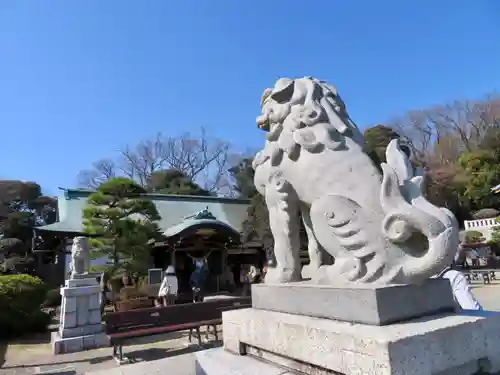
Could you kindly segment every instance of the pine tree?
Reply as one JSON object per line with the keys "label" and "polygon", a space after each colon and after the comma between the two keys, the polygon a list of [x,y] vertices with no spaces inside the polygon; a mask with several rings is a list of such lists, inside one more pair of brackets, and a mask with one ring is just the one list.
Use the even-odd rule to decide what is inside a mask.
{"label": "pine tree", "polygon": [[91,253],[93,258],[107,257],[108,261],[106,266],[109,276],[123,271],[144,274],[150,265],[151,261],[151,249],[160,233],[156,222],[161,219],[154,203],[145,196],[145,190],[132,180],[125,178],[113,178],[100,185],[94,193],[88,197],[88,207],[83,211],[85,231],[90,235]]}

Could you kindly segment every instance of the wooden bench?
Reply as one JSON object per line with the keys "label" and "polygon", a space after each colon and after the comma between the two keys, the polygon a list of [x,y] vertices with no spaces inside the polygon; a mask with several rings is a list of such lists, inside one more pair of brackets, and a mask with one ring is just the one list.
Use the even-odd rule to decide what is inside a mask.
{"label": "wooden bench", "polygon": [[[104,320],[106,324],[106,332],[113,347],[113,356],[120,364],[129,361],[123,355],[123,343],[127,340],[136,338],[194,329],[198,339],[198,343],[202,345],[200,330],[200,326],[210,326],[215,327],[222,323],[222,312],[231,310],[251,307],[251,299],[248,297],[235,297],[237,298],[216,300],[198,303],[183,304],[157,308],[150,308],[119,312],[108,313],[104,315]],[[218,339],[216,329],[215,330],[215,338]]]}
{"label": "wooden bench", "polygon": [[153,307],[154,304],[152,299],[148,297],[141,297],[137,298],[133,298],[125,300],[120,300],[116,302],[117,310],[118,312],[122,312],[127,311],[138,309]]}

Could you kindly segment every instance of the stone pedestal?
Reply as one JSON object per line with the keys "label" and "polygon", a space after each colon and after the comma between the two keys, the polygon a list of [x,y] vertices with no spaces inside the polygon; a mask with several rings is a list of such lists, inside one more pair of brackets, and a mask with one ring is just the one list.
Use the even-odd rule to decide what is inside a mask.
{"label": "stone pedestal", "polygon": [[500,370],[500,314],[480,313],[456,314],[450,311],[453,301],[448,280],[430,280],[422,286],[354,287],[342,286],[336,287],[309,285],[305,283],[282,285],[257,285],[252,289],[253,309],[223,312],[223,330],[224,348],[197,354],[197,375],[254,374],[252,362],[262,374],[278,375],[282,374],[409,375],[465,375],[494,373]]}
{"label": "stone pedestal", "polygon": [[101,292],[100,287],[96,279],[93,275],[88,275],[86,278],[82,276],[73,279],[67,280],[65,287],[61,288],[62,301],[61,305],[60,324],[59,331],[54,334],[53,339],[53,348],[54,354],[60,354],[96,348],[109,345],[109,340],[105,334],[101,320],[100,306]]}

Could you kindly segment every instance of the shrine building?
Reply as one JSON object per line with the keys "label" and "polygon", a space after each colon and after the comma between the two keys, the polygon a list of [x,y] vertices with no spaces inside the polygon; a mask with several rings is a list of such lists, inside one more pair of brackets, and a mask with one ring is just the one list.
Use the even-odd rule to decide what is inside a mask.
{"label": "shrine building", "polygon": [[[155,243],[152,253],[152,268],[165,268],[169,265],[175,265],[181,289],[186,289],[189,277],[194,268],[193,259],[206,258],[210,272],[210,290],[215,291],[221,290],[220,277],[227,265],[231,266],[237,281],[241,265],[246,264],[262,265],[266,256],[259,243],[241,245],[241,234],[243,222],[246,218],[249,200],[217,197],[168,195],[162,194],[146,194],[154,203],[161,217],[158,225],[163,236],[162,241]],[[78,189],[62,189],[63,193],[58,199],[58,222],[35,228],[37,233],[51,232],[61,238],[61,247],[55,251],[66,264],[73,237],[86,235],[83,223],[83,211],[87,204],[87,199],[93,191]],[[64,269],[63,274],[57,276],[63,283],[67,266],[57,268],[60,270]]]}

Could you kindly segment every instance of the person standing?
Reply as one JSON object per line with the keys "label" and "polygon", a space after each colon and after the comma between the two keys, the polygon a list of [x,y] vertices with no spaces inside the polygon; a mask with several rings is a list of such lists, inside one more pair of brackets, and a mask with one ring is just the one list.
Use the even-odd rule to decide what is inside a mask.
{"label": "person standing", "polygon": [[204,294],[205,292],[206,286],[210,272],[208,264],[208,258],[211,254],[211,250],[208,254],[200,258],[195,258],[197,257],[191,256],[188,252],[187,255],[193,260],[194,269],[190,277],[189,281],[191,288],[196,288],[200,289],[200,293]]}
{"label": "person standing", "polygon": [[251,296],[251,285],[254,283],[259,283],[261,279],[261,273],[259,269],[255,266],[251,265],[247,268],[246,266],[243,270],[242,277],[242,281],[241,279],[243,286],[242,295],[246,297]]}
{"label": "person standing", "polygon": [[260,269],[254,265],[251,265],[250,268],[249,275],[249,279],[251,284],[258,283],[260,283],[262,278]]}
{"label": "person standing", "polygon": [[224,267],[224,270],[222,275],[223,285],[226,290],[231,293],[233,292],[236,286],[236,285],[233,272],[230,266],[226,263]]}
{"label": "person standing", "polygon": [[242,296],[246,297],[250,295],[250,291],[251,289],[249,275],[249,270],[247,265],[245,265],[241,267],[240,276],[240,282],[242,286]]}
{"label": "person standing", "polygon": [[178,290],[178,280],[175,272],[175,268],[170,264],[165,272],[165,275],[160,286],[158,296],[161,301],[163,306],[174,305],[177,298]]}
{"label": "person standing", "polygon": [[474,249],[471,249],[469,255],[471,259],[472,267],[472,268],[476,268],[479,267],[479,256],[478,252]]}
{"label": "person standing", "polygon": [[455,301],[458,306],[463,310],[483,310],[483,308],[479,302],[472,293],[471,288],[464,274],[457,270],[456,270],[453,265],[445,268],[437,277],[439,278],[448,279],[450,283]]}
{"label": "person standing", "polygon": [[192,299],[193,303],[203,302],[204,298],[203,294],[201,293],[201,289],[195,286],[193,286],[192,289]]}
{"label": "person standing", "polygon": [[265,263],[262,270],[262,278],[261,278],[263,283],[265,283],[265,277],[267,273],[269,265],[266,263]]}
{"label": "person standing", "polygon": [[457,252],[455,256],[455,265],[459,266],[465,269],[469,268],[469,266],[467,262],[467,252],[461,244],[460,244],[457,250]]}

